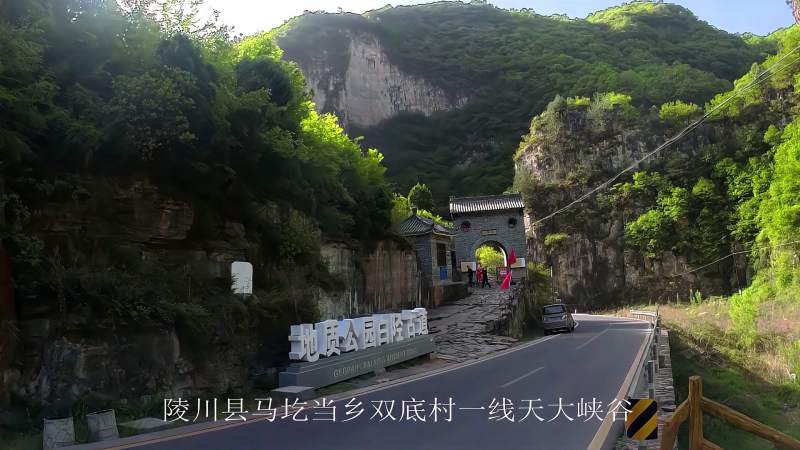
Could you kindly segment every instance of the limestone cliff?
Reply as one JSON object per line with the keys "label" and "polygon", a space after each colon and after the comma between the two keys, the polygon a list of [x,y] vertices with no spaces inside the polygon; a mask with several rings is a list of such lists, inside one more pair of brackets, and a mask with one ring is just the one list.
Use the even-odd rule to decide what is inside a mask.
{"label": "limestone cliff", "polygon": [[[351,241],[323,245],[322,259],[340,283],[319,288],[301,275],[291,293],[273,289],[281,280],[293,276],[269,266],[255,275],[256,294],[243,300],[229,293],[231,261],[251,261],[259,268],[256,245],[240,221],[203,219],[204,206],[190,197],[179,196],[146,177],[64,177],[48,201],[31,212],[30,231],[46,245],[47,263],[58,281],[52,287],[47,280],[28,281],[25,273],[13,273],[0,246],[0,381],[0,411],[0,426],[15,426],[27,419],[26,404],[9,404],[10,399],[21,398],[49,413],[59,413],[78,399],[149,402],[167,395],[211,395],[273,384],[278,369],[287,363],[288,325],[301,320],[302,303],[289,295],[306,296],[320,318],[336,318],[366,312],[404,309],[418,304],[417,264],[412,249],[398,241],[379,241],[372,252],[358,252]],[[143,285],[124,271],[114,271],[111,266],[123,264],[132,272],[143,266],[152,267]],[[16,304],[6,289],[11,280],[34,289],[21,289]],[[164,319],[149,319],[149,311],[166,306]],[[174,284],[181,286],[180,298],[175,298],[176,291],[163,291]],[[258,320],[260,311],[268,311],[270,318]],[[59,189],[70,189],[70,194],[61,196]],[[245,316],[230,316],[247,310]]]}
{"label": "limestone cliff", "polygon": [[438,111],[445,111],[465,105],[467,101],[467,96],[450,93],[424,79],[407,73],[391,62],[381,42],[375,35],[364,32],[342,30],[340,35],[336,36],[338,49],[333,48],[309,55],[308,50],[287,46],[285,57],[298,62],[312,93],[318,112],[334,112],[345,126],[352,124],[364,127],[371,126],[403,112],[414,112],[429,115]]}
{"label": "limestone cliff", "polygon": [[[576,199],[585,192],[611,178],[665,141],[669,136],[667,129],[652,120],[653,113],[647,113],[635,122],[601,131],[593,130],[585,107],[572,107],[543,113],[550,122],[529,138],[518,154],[516,161],[517,180],[525,195],[529,260],[553,267],[555,290],[564,301],[590,307],[599,307],[626,302],[675,299],[679,295],[685,301],[691,290],[700,291],[705,295],[728,293],[746,283],[750,274],[744,259],[723,261],[712,270],[680,275],[694,268],[681,252],[663,251],[656,255],[644,256],[628,248],[625,241],[625,225],[644,211],[640,208],[621,208],[609,205],[606,189],[552,218],[539,222],[543,217]],[[705,126],[677,145],[652,157],[634,169],[643,171],[664,170],[667,166],[676,171],[689,167],[705,148],[718,144],[724,137],[724,130],[713,126]],[[614,182],[623,182],[631,179],[629,173]],[[684,175],[689,179],[694,176],[689,169]]]}

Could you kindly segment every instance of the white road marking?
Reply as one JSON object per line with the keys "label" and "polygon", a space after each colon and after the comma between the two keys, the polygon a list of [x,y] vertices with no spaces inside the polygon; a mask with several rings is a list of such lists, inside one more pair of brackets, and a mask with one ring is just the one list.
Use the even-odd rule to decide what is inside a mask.
{"label": "white road marking", "polygon": [[544,367],[540,367],[538,368],[533,370],[525,374],[506,383],[500,386],[501,388],[505,388],[525,378],[538,372],[543,369],[544,369]]}
{"label": "white road marking", "polygon": [[588,340],[582,344],[576,347],[576,351],[587,345],[596,339],[604,334],[609,331],[609,328],[606,328],[605,330],[599,333]]}
{"label": "white road marking", "polygon": [[478,364],[522,350],[541,343],[557,338],[559,335],[551,335],[517,346],[506,349],[493,354],[487,355],[475,360],[466,361],[458,364],[438,369],[418,375],[414,375],[385,383],[354,390],[328,397],[327,399],[335,401],[347,400],[353,397],[368,394],[417,381]]}
{"label": "white road marking", "polygon": [[[607,414],[586,450],[600,450],[603,446],[608,437],[611,432],[615,422],[612,414]],[[639,364],[640,364],[648,343],[647,339],[643,339],[641,346],[624,380],[616,397],[618,399],[624,398],[625,393],[629,390]]]}

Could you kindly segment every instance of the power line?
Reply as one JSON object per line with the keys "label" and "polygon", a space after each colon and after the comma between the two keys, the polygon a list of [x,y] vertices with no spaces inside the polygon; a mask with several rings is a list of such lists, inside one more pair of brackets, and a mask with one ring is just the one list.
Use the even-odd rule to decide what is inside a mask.
{"label": "power line", "polygon": [[[613,182],[626,173],[638,167],[641,163],[662,150],[678,141],[696,128],[717,111],[730,102],[740,94],[754,86],[766,80],[772,72],[781,62],[800,49],[800,45],[798,45],[775,61],[770,67],[759,74],[755,79],[743,86],[735,90],[729,97],[709,110],[700,118],[666,141],[654,150],[646,154],[635,162],[611,178],[584,194],[574,201],[546,216],[531,223],[531,227],[550,219],[577,204],[581,202],[595,193],[607,187]],[[797,62],[800,58],[797,58],[782,67],[787,67]]]}
{"label": "power line", "polygon": [[800,243],[800,239],[796,241],[792,241],[780,244],[764,246],[741,251],[733,252],[716,260],[712,262],[694,269],[678,274],[670,276],[673,277],[679,277],[690,274],[708,267],[728,258],[739,254],[748,253],[758,250],[761,250],[769,248],[774,248],[786,246]]}

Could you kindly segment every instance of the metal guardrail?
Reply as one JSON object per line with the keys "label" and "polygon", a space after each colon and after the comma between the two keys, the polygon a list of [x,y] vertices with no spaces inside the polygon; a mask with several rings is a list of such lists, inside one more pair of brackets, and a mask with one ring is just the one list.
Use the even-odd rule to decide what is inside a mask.
{"label": "metal guardrail", "polygon": [[641,320],[645,320],[652,323],[655,323],[659,317],[658,310],[654,312],[648,311],[639,311],[631,310],[630,315],[634,318]]}
{"label": "metal guardrail", "polygon": [[655,377],[659,367],[659,344],[660,328],[661,324],[658,309],[654,312],[650,311],[630,311],[630,316],[637,319],[649,322],[651,327],[648,339],[646,345],[647,350],[636,364],[638,364],[637,370],[634,377],[635,382],[631,383],[628,390],[628,397],[631,398],[635,396],[639,386],[639,382],[642,378],[642,373],[645,372],[645,377],[648,387],[648,398],[655,398]]}

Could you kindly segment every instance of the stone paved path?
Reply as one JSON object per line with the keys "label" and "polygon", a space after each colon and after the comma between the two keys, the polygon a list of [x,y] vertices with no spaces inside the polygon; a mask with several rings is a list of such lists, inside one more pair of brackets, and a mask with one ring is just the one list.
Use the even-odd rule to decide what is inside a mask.
{"label": "stone paved path", "polygon": [[471,289],[471,295],[461,300],[428,311],[429,332],[436,341],[438,357],[428,361],[415,360],[389,367],[386,372],[376,376],[369,374],[341,382],[329,387],[318,389],[317,394],[321,396],[327,396],[353,389],[361,388],[394,380],[420,374],[456,363],[481,357],[496,351],[505,349],[513,345],[518,340],[497,334],[498,329],[509,313],[509,299],[510,291],[504,291],[495,286],[487,289],[475,288]]}
{"label": "stone paved path", "polygon": [[472,288],[469,296],[456,302],[429,311],[428,321],[430,333],[434,336],[437,346],[438,357],[447,361],[459,362],[480,357],[509,347],[515,343],[517,339],[497,334],[501,323],[506,320],[510,311],[509,290],[500,290],[496,283],[492,288]]}

